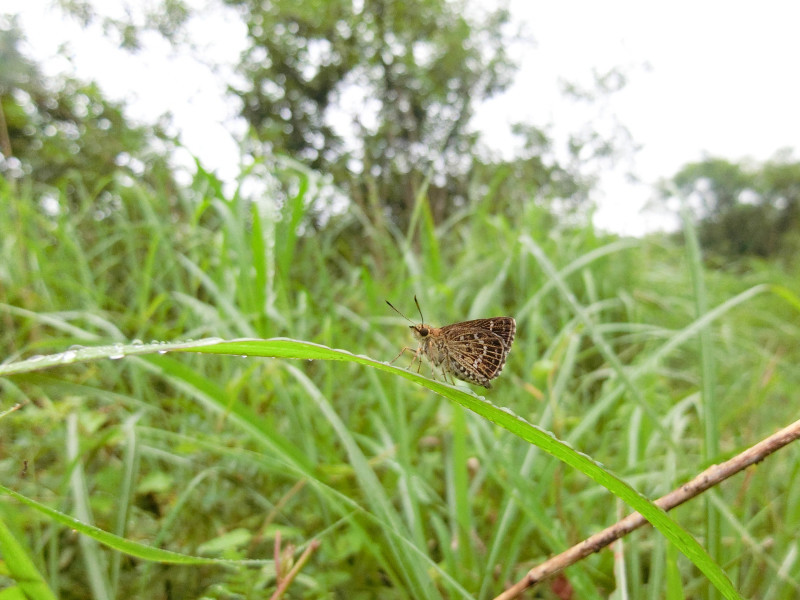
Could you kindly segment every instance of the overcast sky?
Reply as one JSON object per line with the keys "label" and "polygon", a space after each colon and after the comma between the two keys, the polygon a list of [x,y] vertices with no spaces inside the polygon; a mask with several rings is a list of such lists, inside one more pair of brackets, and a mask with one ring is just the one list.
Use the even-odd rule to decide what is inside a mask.
{"label": "overcast sky", "polygon": [[[512,0],[512,13],[523,23],[535,42],[519,50],[521,66],[510,92],[480,108],[475,121],[492,147],[502,150],[510,145],[509,124],[521,121],[548,128],[562,142],[589,118],[600,127],[614,119],[629,129],[641,152],[604,176],[596,197],[600,207],[594,219],[598,226],[622,233],[635,233],[665,224],[663,215],[642,215],[639,210],[651,197],[651,184],[707,154],[737,160],[748,158],[765,161],[781,148],[796,148],[800,142],[800,32],[800,2],[771,0],[759,2],[723,1],[653,3],[629,1],[596,2],[590,1],[543,2]],[[130,115],[146,123],[170,111],[188,149],[224,178],[231,179],[237,174],[239,154],[230,132],[241,132],[244,126],[234,120],[236,105],[225,100],[222,80],[190,56],[177,56],[163,41],[151,39],[147,51],[133,56],[118,51],[96,31],[85,32],[51,8],[49,0],[2,0],[3,11],[20,14],[32,57],[43,62],[47,74],[68,73],[97,81],[108,97],[128,101]],[[206,52],[218,63],[233,64],[244,44],[244,26],[222,11],[193,23],[193,36],[207,45]],[[593,71],[602,72],[620,66],[630,76],[628,87],[597,106],[581,111],[559,93],[559,80],[590,85]],[[74,58],[72,65],[59,56],[59,46],[67,42]],[[631,171],[644,185],[627,184],[625,173]],[[118,0],[104,0],[103,6],[119,5]]]}

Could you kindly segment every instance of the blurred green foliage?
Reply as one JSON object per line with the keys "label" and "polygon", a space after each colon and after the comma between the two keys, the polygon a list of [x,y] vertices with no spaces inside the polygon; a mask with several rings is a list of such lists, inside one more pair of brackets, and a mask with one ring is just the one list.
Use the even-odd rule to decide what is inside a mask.
{"label": "blurred green foliage", "polygon": [[[0,355],[7,360],[82,346],[156,340],[289,336],[388,360],[411,341],[406,323],[387,309],[384,299],[408,309],[416,294],[433,325],[506,313],[517,318],[518,334],[506,368],[488,398],[555,434],[653,498],[796,419],[800,288],[796,262],[753,259],[738,273],[704,269],[700,254],[665,237],[620,241],[556,210],[553,202],[584,191],[589,181],[546,161],[549,140],[535,129],[525,131],[528,155],[496,163],[467,156],[471,166],[460,195],[417,178],[405,183],[403,217],[399,219],[367,177],[365,197],[294,158],[257,157],[231,190],[199,163],[190,183],[178,186],[159,154],[149,163],[151,136],[131,126],[91,88],[65,87],[63,104],[15,49],[1,65],[4,109],[15,160],[5,159],[0,191]],[[22,494],[123,538],[186,555],[258,560],[262,563],[190,566],[140,559],[103,547],[5,496],[0,499],[4,562],[12,548],[60,598],[260,598],[275,590],[274,544],[280,531],[285,566],[314,538],[322,544],[289,590],[295,598],[491,598],[535,564],[612,523],[625,509],[600,486],[493,424],[404,380],[352,363],[266,360],[237,356],[165,355],[100,361],[0,379],[0,482]],[[796,546],[800,515],[800,454],[791,448],[716,488],[707,507],[694,501],[674,511],[675,518],[709,549],[743,597],[787,599],[800,595]],[[571,568],[564,574],[576,597],[592,599],[625,593],[636,598],[715,598],[709,583],[656,533],[645,530]],[[759,190],[789,190],[793,169],[776,169]],[[346,206],[333,212],[328,201],[345,190]],[[735,170],[722,169],[723,181],[746,183]],[[314,18],[298,8],[299,33]],[[17,591],[4,565],[0,587]],[[556,599],[558,591],[545,585],[535,593]],[[17,49],[18,34],[10,33],[3,48]],[[127,154],[142,161],[142,170],[119,159]],[[707,444],[707,431],[718,432],[718,447]],[[393,14],[399,32],[414,33]],[[256,7],[290,11],[283,3]]]}
{"label": "blurred green foliage", "polygon": [[0,137],[3,153],[0,163],[0,176],[14,179],[24,178],[27,183],[65,193],[67,201],[90,194],[102,205],[104,193],[116,178],[129,178],[169,195],[174,189],[173,175],[167,159],[167,149],[173,145],[160,126],[136,126],[129,123],[121,104],[106,100],[95,83],[86,83],[67,77],[46,78],[36,64],[21,53],[23,38],[14,17],[0,17],[0,110],[2,114]]}
{"label": "blurred green foliage", "polygon": [[702,161],[685,165],[670,181],[672,187],[664,192],[669,196],[675,189],[694,206],[701,243],[711,255],[724,261],[752,257],[773,257],[794,261],[800,246],[800,163],[792,158],[791,151],[782,151],[773,159],[760,164],[732,161],[722,158],[708,158]]}

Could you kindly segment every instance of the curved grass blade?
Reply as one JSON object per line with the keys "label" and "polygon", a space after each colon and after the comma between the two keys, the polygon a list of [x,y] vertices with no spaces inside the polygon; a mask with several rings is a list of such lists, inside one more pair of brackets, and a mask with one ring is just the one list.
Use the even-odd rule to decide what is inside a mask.
{"label": "curved grass blade", "polygon": [[[265,340],[245,339],[226,341],[212,339],[174,344],[118,345],[111,347],[115,353],[110,358],[157,352],[194,352],[294,359],[343,361],[359,363],[409,379],[459,404],[536,446],[584,474],[607,489],[641,514],[688,558],[727,599],[741,599],[724,572],[693,537],[662,510],[611,472],[546,431],[529,423],[508,409],[498,407],[473,393],[438,381],[431,380],[419,374],[367,357],[313,343],[283,338]],[[109,347],[77,350],[67,361],[63,356],[56,360],[51,357],[42,357],[0,366],[0,376],[103,358]],[[72,518],[52,510],[59,520]],[[12,491],[0,486],[0,490],[18,496]],[[134,543],[122,539],[125,545]],[[112,535],[100,531],[105,536]],[[33,502],[25,498],[26,503]]]}

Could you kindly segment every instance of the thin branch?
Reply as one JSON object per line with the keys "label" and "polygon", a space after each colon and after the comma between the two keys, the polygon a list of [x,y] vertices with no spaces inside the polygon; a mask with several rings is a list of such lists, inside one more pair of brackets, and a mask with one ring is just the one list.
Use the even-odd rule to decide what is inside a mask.
{"label": "thin branch", "polygon": [[281,564],[281,537],[280,530],[277,529],[274,542],[274,566],[277,586],[281,585],[281,572],[280,568]]}
{"label": "thin branch", "polygon": [[[655,501],[654,504],[667,511],[695,497],[726,479],[750,466],[759,462],[777,450],[800,438],[800,419],[792,424],[774,434],[720,465],[713,465],[685,484]],[[638,513],[632,513],[620,521],[528,571],[524,578],[495,598],[495,600],[512,600],[525,590],[584,558],[598,551],[648,522]]]}
{"label": "thin branch", "polygon": [[313,538],[293,567],[284,579],[279,583],[277,588],[269,600],[277,600],[283,597],[289,586],[311,557],[312,553],[320,546],[320,542]]}

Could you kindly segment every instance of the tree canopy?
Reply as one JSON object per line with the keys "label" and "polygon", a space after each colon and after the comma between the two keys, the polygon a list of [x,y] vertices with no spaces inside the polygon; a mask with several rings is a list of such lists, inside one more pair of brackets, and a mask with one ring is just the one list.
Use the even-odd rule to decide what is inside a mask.
{"label": "tree canopy", "polygon": [[245,83],[232,89],[242,100],[242,114],[253,129],[252,152],[265,143],[271,151],[288,154],[332,175],[363,206],[377,199],[393,219],[402,220],[409,215],[417,193],[430,169],[435,175],[434,186],[445,190],[432,205],[435,217],[443,217],[454,205],[465,200],[477,137],[468,126],[476,103],[506,88],[515,69],[507,54],[509,13],[503,8],[468,17],[468,7],[462,2],[446,2],[442,0],[384,1],[361,3],[339,0],[329,2],[285,0],[264,3],[251,0],[225,0],[226,4],[236,7],[245,21],[250,42],[238,65]]}
{"label": "tree canopy", "polygon": [[800,233],[800,162],[793,160],[790,153],[784,152],[762,164],[751,164],[712,157],[699,162],[687,164],[670,180],[682,196],[691,199],[696,208],[701,243],[710,251],[729,257],[756,256],[766,257],[792,250]]}
{"label": "tree canopy", "polygon": [[[584,205],[592,179],[581,172],[597,155],[587,158],[587,146],[609,156],[617,143],[594,132],[589,139],[572,139],[566,166],[555,157],[548,134],[529,123],[515,129],[525,149],[518,155],[497,159],[484,147],[470,121],[478,104],[507,88],[517,69],[508,52],[520,35],[512,29],[510,14],[504,4],[491,8],[465,0],[382,0],[367,3],[309,0],[216,0],[215,6],[235,10],[247,30],[247,43],[236,68],[240,76],[229,82],[230,92],[240,100],[240,114],[250,126],[242,145],[245,154],[269,160],[274,155],[284,154],[332,177],[335,184],[370,220],[406,226],[419,195],[424,193],[433,221],[439,222],[491,189],[497,190],[497,173],[523,173],[530,178],[497,197],[499,211],[519,201],[570,199],[564,206],[568,211]],[[164,0],[140,8],[143,14],[114,19],[100,13],[101,5],[60,0],[61,7],[86,23],[99,20],[107,33],[116,35],[121,47],[137,51],[144,31],[154,31],[176,44],[191,43],[187,22],[204,15],[180,0]],[[506,180],[506,191],[514,186]]]}
{"label": "tree canopy", "polygon": [[172,180],[165,152],[157,150],[153,143],[157,136],[166,139],[158,127],[138,127],[130,124],[125,114],[123,105],[106,99],[96,84],[82,82],[69,77],[50,79],[44,77],[37,65],[21,53],[20,46],[23,38],[15,19],[0,20],[0,138],[4,155],[0,161],[0,174],[6,177],[29,177],[37,184],[55,187],[81,185],[95,194],[99,193],[118,175],[126,175],[160,186]]}

